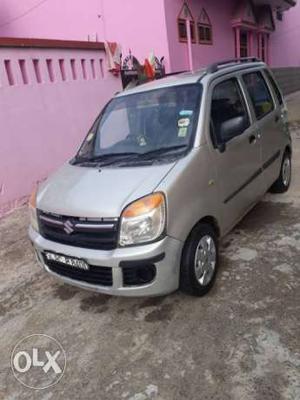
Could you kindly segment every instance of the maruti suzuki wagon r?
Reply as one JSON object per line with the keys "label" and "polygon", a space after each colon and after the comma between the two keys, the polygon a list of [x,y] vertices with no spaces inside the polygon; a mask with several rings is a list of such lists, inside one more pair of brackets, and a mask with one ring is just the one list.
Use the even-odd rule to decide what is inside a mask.
{"label": "maruti suzuki wagon r", "polygon": [[194,295],[201,296],[208,292],[214,284],[219,264],[218,243],[269,190],[279,193],[287,191],[291,181],[291,162],[292,148],[285,103],[272,74],[265,64],[254,59],[240,59],[215,64],[198,72],[175,75],[119,93],[105,107],[91,128],[76,156],[33,191],[30,202],[31,223],[29,233],[40,263],[47,272],[65,282],[79,287],[113,295],[134,296],[164,295],[179,289]]}

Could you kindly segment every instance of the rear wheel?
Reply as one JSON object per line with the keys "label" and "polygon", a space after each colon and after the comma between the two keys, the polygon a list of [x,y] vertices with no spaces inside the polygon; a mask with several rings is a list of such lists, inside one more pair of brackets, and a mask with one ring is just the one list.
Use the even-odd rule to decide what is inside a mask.
{"label": "rear wheel", "polygon": [[281,166],[280,174],[278,178],[273,185],[270,190],[273,193],[283,193],[287,192],[290,186],[292,173],[292,168],[291,157],[290,152],[286,151],[283,158]]}
{"label": "rear wheel", "polygon": [[203,296],[211,289],[215,281],[219,262],[218,247],[218,239],[215,231],[211,225],[203,223],[201,223],[195,227],[188,238],[183,252],[181,268],[180,285],[181,290],[189,294],[196,296]]}

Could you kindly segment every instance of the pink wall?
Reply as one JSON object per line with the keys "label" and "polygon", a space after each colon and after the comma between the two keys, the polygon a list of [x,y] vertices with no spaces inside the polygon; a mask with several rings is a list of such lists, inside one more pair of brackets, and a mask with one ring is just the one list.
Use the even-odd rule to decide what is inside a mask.
{"label": "pink wall", "polygon": [[[44,38],[54,38],[72,40],[93,40],[97,37],[99,41],[107,40],[121,42],[125,57],[130,49],[142,62],[149,54],[153,50],[158,57],[165,56],[168,60],[168,52],[165,22],[164,0],[153,0],[149,1],[133,0],[54,0],[41,2],[43,0],[2,0],[0,4],[0,36]],[[38,7],[32,8],[39,3]]]}
{"label": "pink wall", "polygon": [[[221,0],[217,1],[205,0],[190,0],[188,3],[194,18],[196,22],[203,6],[205,8],[211,20],[213,27],[213,46],[196,44],[192,44],[194,64],[195,69],[212,62],[218,60],[231,58],[235,56],[233,29],[231,25],[231,20],[236,0]],[[174,72],[188,69],[188,61],[187,44],[179,42],[176,22],[183,3],[182,0],[165,0],[166,7],[168,38],[169,36],[169,47],[171,68]]]}
{"label": "pink wall", "polygon": [[50,38],[80,40],[88,40],[88,35],[95,36],[96,33],[102,33],[101,21],[98,16],[102,14],[101,7],[101,0],[53,0],[49,1],[37,0],[1,0],[0,5],[0,36],[29,37]]}
{"label": "pink wall", "polygon": [[149,1],[133,0],[122,1],[122,8],[120,0],[102,0],[104,5],[103,8],[105,18],[104,23],[107,38],[122,43],[124,56],[128,54],[130,48],[135,56],[136,55],[141,62],[151,53],[152,49],[159,58],[165,55],[167,69],[168,67],[168,57],[169,59],[167,40],[167,33],[165,23],[165,15],[164,0],[153,0]]}
{"label": "pink wall", "polygon": [[[77,149],[100,110],[116,91],[120,91],[120,80],[107,72],[105,56],[104,52],[92,50],[8,49],[1,48],[0,53],[0,117],[1,135],[0,158],[0,216],[17,205],[29,195],[35,183],[42,179],[68,159],[74,155]],[[33,65],[33,59],[39,60],[39,68],[42,82],[38,84]],[[54,82],[50,82],[46,60],[52,60]],[[11,73],[14,85],[9,84],[5,62],[9,61]],[[24,60],[26,79],[26,85],[21,74],[19,60]],[[75,59],[77,80],[73,79],[70,59]],[[66,80],[63,80],[58,60],[64,60],[63,64]],[[81,60],[85,60],[86,74],[86,80],[83,75]],[[102,60],[104,76],[102,75],[100,59]],[[94,76],[91,61],[94,60]]]}
{"label": "pink wall", "polygon": [[[85,40],[92,39],[116,41],[122,43],[124,56],[128,54],[129,47],[141,62],[153,49],[158,57],[165,56],[167,71],[173,71],[184,70],[188,68],[187,44],[179,44],[176,21],[184,0],[87,0],[2,0],[0,4],[0,36],[54,38],[74,40]],[[235,5],[238,0],[187,0],[196,21],[203,6],[208,13],[214,28],[214,46],[194,44],[193,49],[194,64],[196,68],[219,59],[234,57],[234,40],[231,19]],[[298,42],[300,38],[300,2],[296,7],[285,13],[283,22],[277,21],[277,31],[271,35],[271,62],[275,66],[300,65]]]}
{"label": "pink wall", "polygon": [[300,2],[298,1],[297,5],[284,14],[282,22],[277,20],[276,21],[276,31],[272,34],[270,42],[271,46],[271,62],[274,67],[300,66]]}

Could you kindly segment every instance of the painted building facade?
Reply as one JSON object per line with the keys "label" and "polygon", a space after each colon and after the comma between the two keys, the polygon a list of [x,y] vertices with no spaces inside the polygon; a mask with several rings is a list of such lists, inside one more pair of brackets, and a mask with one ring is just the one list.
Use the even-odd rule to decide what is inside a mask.
{"label": "painted building facade", "polygon": [[300,3],[297,2],[296,6],[290,11],[281,15],[281,18],[276,20],[276,29],[271,38],[272,39],[270,51],[271,51],[271,56],[272,64],[277,67],[300,67]]}
{"label": "painted building facade", "polygon": [[[300,65],[300,61],[295,47],[300,45],[294,40],[289,40],[291,36],[295,37],[300,36],[300,5],[293,0],[156,0],[150,2],[137,0],[88,0],[50,0],[2,0],[0,7],[0,36],[11,37],[32,37],[57,39],[101,41],[105,40],[118,42],[122,45],[124,56],[130,51],[142,62],[153,50],[158,57],[164,56],[168,73],[198,67],[216,60],[238,56],[256,56],[265,60],[272,66],[282,66],[283,62],[281,56],[283,47],[286,54],[284,66]],[[187,19],[191,27],[190,32],[187,28]]]}

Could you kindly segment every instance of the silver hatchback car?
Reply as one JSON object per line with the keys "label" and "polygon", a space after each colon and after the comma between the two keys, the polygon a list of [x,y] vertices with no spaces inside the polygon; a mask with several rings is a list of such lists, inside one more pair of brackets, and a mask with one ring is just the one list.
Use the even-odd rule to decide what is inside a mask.
{"label": "silver hatchback car", "polygon": [[291,180],[291,159],[292,149],[286,109],[282,95],[271,73],[265,64],[254,59],[242,59],[218,63],[198,72],[175,75],[117,94],[102,111],[87,135],[77,155],[34,191],[30,200],[31,223],[29,233],[39,261],[48,273],[70,284],[107,294],[129,296],[147,296],[168,294],[179,288],[193,295],[201,296],[207,293],[214,284],[219,264],[218,243],[261,198],[269,190],[279,193],[287,191]]}

